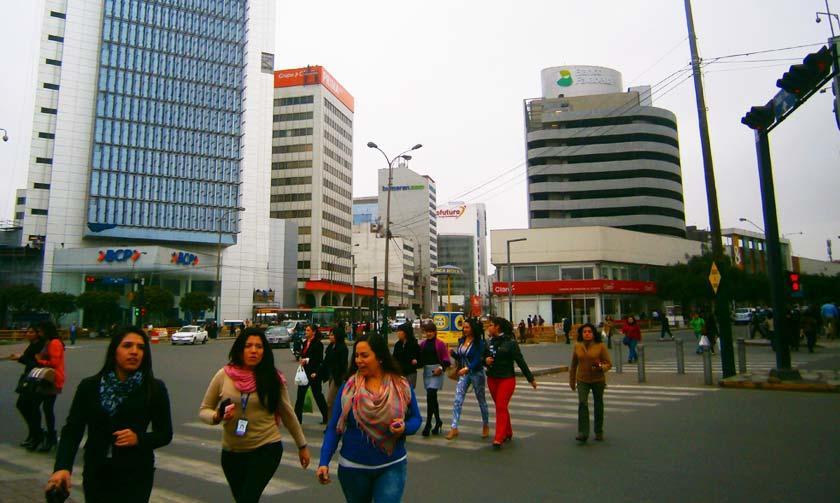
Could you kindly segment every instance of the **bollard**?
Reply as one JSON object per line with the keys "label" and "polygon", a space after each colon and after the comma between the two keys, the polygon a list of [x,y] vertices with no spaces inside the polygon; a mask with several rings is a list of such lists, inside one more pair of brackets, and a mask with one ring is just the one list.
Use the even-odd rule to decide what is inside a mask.
{"label": "bollard", "polygon": [[618,343],[613,345],[614,351],[614,360],[615,366],[614,366],[616,373],[623,373],[623,365],[622,344]]}
{"label": "bollard", "polygon": [[684,345],[684,341],[680,339],[675,339],[676,356],[677,374],[685,374]]}
{"label": "bollard", "polygon": [[704,380],[705,385],[713,385],[712,362],[710,349],[707,346],[703,346],[702,355],[703,362]]}
{"label": "bollard", "polygon": [[637,361],[638,376],[638,382],[642,383],[646,382],[645,365],[645,347],[642,343],[637,346],[638,362]]}
{"label": "bollard", "polygon": [[738,360],[738,371],[741,375],[747,373],[747,367],[746,348],[745,339],[739,338],[736,342],[737,346]]}

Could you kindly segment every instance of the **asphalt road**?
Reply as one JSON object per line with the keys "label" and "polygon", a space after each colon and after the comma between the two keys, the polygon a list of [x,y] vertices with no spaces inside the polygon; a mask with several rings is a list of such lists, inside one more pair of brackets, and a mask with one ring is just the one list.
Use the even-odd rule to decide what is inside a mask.
{"label": "asphalt road", "polygon": [[[541,387],[535,392],[521,383],[514,396],[512,409],[515,440],[499,452],[492,451],[486,441],[481,440],[477,407],[472,396],[466,402],[460,437],[452,443],[440,437],[413,437],[409,443],[409,473],[404,501],[704,501],[836,501],[840,490],[840,459],[834,447],[839,444],[840,397],[836,395],[736,390],[667,384],[637,385],[619,375],[609,377],[616,384],[607,389],[606,442],[578,446],[575,441],[576,398],[567,387],[565,375],[540,378]],[[219,463],[220,430],[198,423],[197,408],[210,377],[226,360],[231,341],[213,341],[205,346],[152,346],[155,374],[167,383],[173,404],[174,444],[158,450],[154,502],[226,502],[231,500]],[[28,480],[34,488],[31,501],[42,501],[34,481],[46,481],[53,463],[50,456],[27,453],[16,445],[25,436],[23,423],[14,407],[13,388],[21,369],[15,362],[0,362],[0,425],[0,501],[28,501],[17,492],[12,500],[10,488],[21,487]],[[262,501],[344,501],[333,470],[333,484],[324,487],[316,484],[313,467],[306,471],[297,466],[292,445],[287,443],[288,451]],[[67,351],[68,381],[55,409],[62,424],[78,380],[97,371],[103,360],[105,344],[88,341]],[[549,344],[524,348],[533,366],[567,361],[568,346]],[[304,426],[316,463],[322,430],[316,415],[305,415]],[[295,365],[287,348],[274,350],[276,361],[291,380]],[[449,422],[453,386],[447,382],[440,398],[445,423]],[[650,342],[652,359],[667,358],[674,346],[668,343]]]}

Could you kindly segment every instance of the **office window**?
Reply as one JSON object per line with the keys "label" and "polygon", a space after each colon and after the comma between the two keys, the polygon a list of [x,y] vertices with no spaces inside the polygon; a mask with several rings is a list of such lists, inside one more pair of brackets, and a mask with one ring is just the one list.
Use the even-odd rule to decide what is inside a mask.
{"label": "office window", "polygon": [[48,35],[48,40],[51,41],[60,42],[64,42],[64,37],[60,36],[52,35]]}
{"label": "office window", "polygon": [[26,197],[18,197],[16,200],[16,204],[19,205],[25,204],[26,201]]}
{"label": "office window", "polygon": [[33,189],[42,189],[49,190],[50,188],[50,184],[46,183],[39,183],[35,182],[33,187],[35,188]]}
{"label": "office window", "polygon": [[314,95],[306,95],[308,96],[303,96],[280,98],[274,100],[274,106],[284,106],[304,104],[310,104],[314,103]]}
{"label": "office window", "polygon": [[23,212],[16,212],[15,214],[15,218],[16,220],[20,220],[24,219],[25,215],[25,213]]}
{"label": "office window", "polygon": [[52,158],[48,158],[36,157],[36,163],[43,164],[53,164],[53,160]]}
{"label": "office window", "polygon": [[41,107],[41,112],[43,113],[56,115],[57,113],[57,109],[44,107]]}
{"label": "office window", "polygon": [[43,88],[53,90],[59,90],[59,84],[45,83],[43,85]]}
{"label": "office window", "polygon": [[51,11],[50,14],[51,18],[52,17],[63,19],[66,19],[66,14],[64,13],[53,11]]}
{"label": "office window", "polygon": [[46,63],[47,64],[55,66],[61,66],[61,61],[47,58],[45,61]]}
{"label": "office window", "polygon": [[48,210],[42,209],[33,209],[35,208],[31,209],[31,214],[34,215],[40,215],[44,216],[48,215]]}
{"label": "office window", "polygon": [[39,132],[38,136],[40,137],[38,138],[49,139],[54,139],[55,137],[55,133]]}

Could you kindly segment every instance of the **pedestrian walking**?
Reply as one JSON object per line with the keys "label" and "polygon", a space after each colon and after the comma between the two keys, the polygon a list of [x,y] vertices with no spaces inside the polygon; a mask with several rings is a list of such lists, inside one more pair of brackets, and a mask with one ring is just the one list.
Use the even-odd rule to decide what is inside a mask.
{"label": "pedestrian walking", "polygon": [[348,364],[348,349],[345,341],[346,335],[344,324],[338,323],[329,334],[329,343],[325,350],[324,358],[317,373],[321,380],[328,385],[328,391],[326,396],[327,410],[327,418],[331,417],[332,411],[331,407],[337,395],[347,376]]}
{"label": "pedestrian walking", "polygon": [[61,433],[53,473],[46,486],[47,493],[69,494],[71,487],[71,472],[80,443],[86,432],[87,438],[84,450],[84,473],[83,488],[85,500],[89,502],[106,502],[137,503],[148,502],[154,481],[154,449],[168,445],[172,438],[172,426],[168,393],[164,382],[154,377],[149,339],[140,327],[126,327],[113,332],[102,369],[96,374],[81,381],[77,387],[67,419]]}
{"label": "pedestrian walking", "polygon": [[[440,414],[437,392],[443,388],[443,372],[451,363],[449,357],[446,344],[437,337],[437,330],[433,321],[425,321],[422,327],[425,337],[419,344],[421,365],[423,369],[424,385],[426,391],[427,413],[426,423],[421,435],[428,437],[430,433],[438,435],[443,424]],[[433,418],[435,422],[434,427],[431,426]]]}
{"label": "pedestrian walking", "polygon": [[41,407],[43,411],[46,433],[43,442],[38,448],[38,452],[49,452],[57,443],[54,408],[57,397],[62,391],[65,381],[65,346],[58,333],[56,326],[50,320],[40,323],[37,329],[41,338],[45,343],[43,351],[34,356],[38,367],[54,369],[55,379],[53,385],[39,394],[41,399]]}
{"label": "pedestrian walking", "polygon": [[402,374],[408,381],[412,389],[416,388],[417,370],[420,366],[420,349],[411,322],[406,322],[397,328],[397,340],[394,345],[393,356],[399,367]]}
{"label": "pedestrian walking", "polygon": [[813,353],[814,351],[817,336],[818,324],[818,308],[815,306],[809,306],[802,315],[801,322],[801,327],[805,337],[807,346],[809,353]]}
{"label": "pedestrian walking", "polygon": [[77,328],[75,322],[72,322],[69,328],[70,339],[70,343],[71,345],[75,345],[77,336]]}
{"label": "pedestrian walking", "polygon": [[528,315],[527,322],[527,331],[528,335],[531,335],[532,333],[533,323],[532,319],[530,315]]}
{"label": "pedestrian walking", "polygon": [[321,424],[326,425],[328,421],[328,413],[327,404],[322,389],[322,385],[317,373],[323,360],[323,345],[320,340],[320,333],[315,325],[310,324],[305,327],[305,339],[302,346],[299,361],[307,376],[309,382],[304,385],[298,385],[294,409],[299,422],[302,424],[304,404],[308,388],[312,390],[312,395],[322,417]]}
{"label": "pedestrian walking", "polygon": [[483,362],[486,367],[487,383],[495,405],[496,422],[493,449],[501,449],[502,443],[511,440],[513,436],[510,414],[508,408],[516,386],[513,364],[517,364],[526,378],[533,388],[537,390],[537,383],[522,355],[520,349],[513,336],[511,323],[506,319],[499,317],[491,317],[487,332],[490,337],[485,346],[483,357]]}
{"label": "pedestrian walking", "polygon": [[519,341],[523,344],[526,340],[526,326],[524,320],[521,320],[518,326],[519,337]]}
{"label": "pedestrian walking", "polygon": [[613,318],[611,315],[607,315],[603,324],[602,337],[606,339],[608,349],[612,349],[612,342],[613,334],[615,327],[615,323]]}
{"label": "pedestrian walking", "polygon": [[714,313],[714,309],[710,309],[708,314],[705,318],[705,322],[704,326],[705,330],[704,334],[708,340],[708,347],[712,354],[716,353],[716,347],[719,335],[719,329],[716,317]]}
{"label": "pedestrian walking", "polygon": [[9,356],[10,359],[24,365],[24,370],[20,377],[15,391],[19,394],[16,405],[27,426],[28,434],[26,438],[20,445],[31,451],[36,450],[43,441],[44,435],[41,425],[41,414],[40,410],[43,400],[43,396],[35,390],[24,386],[24,381],[30,372],[37,367],[36,355],[41,354],[45,348],[46,342],[42,337],[39,331],[30,326],[25,333],[25,338],[29,343],[22,354],[15,353]]}
{"label": "pedestrian walking", "polygon": [[660,336],[660,341],[664,341],[666,338],[666,334],[671,340],[675,339],[670,329],[670,323],[668,317],[663,313],[656,313],[658,314],[661,327]]}
{"label": "pedestrian walking", "polygon": [[542,327],[543,326],[545,321],[541,315],[537,315],[538,322],[538,326]]}
{"label": "pedestrian walking", "polygon": [[826,303],[821,306],[821,315],[826,337],[833,340],[837,335],[837,326],[838,318],[840,318],[840,312],[835,304],[831,303]]}
{"label": "pedestrian walking", "polygon": [[449,440],[455,439],[459,433],[458,427],[464,401],[470,386],[472,386],[480,411],[482,419],[482,438],[489,438],[489,416],[485,393],[486,375],[482,359],[485,343],[483,335],[483,328],[477,319],[471,318],[463,322],[463,335],[458,341],[458,347],[450,353],[458,363],[457,381],[453,406],[451,429],[445,438]]}
{"label": "pedestrian walking", "polygon": [[422,420],[414,392],[388,351],[387,343],[380,335],[360,337],[355,343],[349,377],[333,406],[339,413],[332,415],[323,442],[316,476],[321,484],[330,483],[329,464],[341,441],[338,476],[346,501],[356,503],[388,503],[402,501],[407,474],[406,436],[416,434]]}
{"label": "pedestrian walking", "polygon": [[610,354],[593,325],[586,323],[578,329],[577,342],[573,348],[569,373],[571,390],[578,392],[578,433],[576,440],[583,443],[587,441],[590,430],[588,397],[591,390],[594,401],[594,431],[596,441],[603,441],[604,409],[603,397],[606,384],[606,374],[612,366]]}
{"label": "pedestrian walking", "polygon": [[570,344],[570,334],[572,325],[570,317],[565,317],[562,321],[562,325],[566,344]]}
{"label": "pedestrian walking", "polygon": [[291,404],[285,378],[275,367],[274,359],[263,331],[255,326],[243,329],[234,341],[228,356],[229,362],[213,375],[200,406],[199,417],[205,423],[215,425],[223,423],[221,465],[234,500],[238,503],[257,503],[265,487],[273,476],[282,458],[283,450],[278,424],[281,420],[297,446],[300,464],[305,470],[311,462],[306,440]]}
{"label": "pedestrian walking", "polygon": [[624,334],[623,343],[629,347],[628,356],[628,363],[636,363],[638,360],[636,349],[637,345],[641,342],[641,332],[640,327],[634,316],[630,315],[622,327],[622,331]]}
{"label": "pedestrian walking", "polygon": [[694,334],[696,339],[697,345],[696,353],[701,354],[703,350],[701,343],[702,337],[706,329],[705,326],[705,320],[701,317],[699,313],[695,311],[691,315],[691,321],[690,319],[689,324]]}

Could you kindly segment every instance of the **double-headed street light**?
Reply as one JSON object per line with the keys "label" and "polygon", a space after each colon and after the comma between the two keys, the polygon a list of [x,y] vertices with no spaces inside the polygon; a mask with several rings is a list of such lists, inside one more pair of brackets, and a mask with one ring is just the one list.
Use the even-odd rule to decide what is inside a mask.
{"label": "double-headed street light", "polygon": [[[759,230],[762,234],[766,234],[765,230],[754,222],[746,218],[742,217],[738,219],[741,222],[748,222]],[[796,232],[792,232],[786,233],[781,234],[782,239],[787,236],[800,235],[804,235],[804,232],[800,231]]]}
{"label": "double-headed street light", "polygon": [[232,212],[241,212],[246,210],[242,207],[237,207],[235,208],[230,208],[221,212],[216,220],[218,234],[217,253],[216,276],[216,291],[215,314],[217,329],[220,329],[220,312],[221,283],[220,279],[222,240],[222,219]]}
{"label": "double-headed street light", "polygon": [[411,156],[404,155],[409,152],[421,148],[422,144],[417,144],[411,148],[406,150],[393,158],[389,158],[388,155],[373,142],[368,142],[366,147],[378,150],[384,156],[388,166],[388,176],[386,200],[385,229],[385,250],[384,293],[385,323],[383,323],[383,333],[387,342],[388,327],[387,317],[389,286],[389,253],[390,231],[390,206],[391,196],[393,163],[398,159],[402,158],[406,160],[410,160]]}

